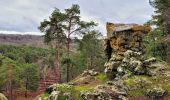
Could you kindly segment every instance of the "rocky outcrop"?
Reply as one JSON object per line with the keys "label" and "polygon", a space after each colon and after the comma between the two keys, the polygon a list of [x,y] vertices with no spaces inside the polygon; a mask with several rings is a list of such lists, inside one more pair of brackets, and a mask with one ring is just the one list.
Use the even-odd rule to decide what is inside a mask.
{"label": "rocky outcrop", "polygon": [[145,34],[146,34],[150,31],[150,27],[148,26],[135,25],[115,24],[109,23],[107,24],[108,38],[106,39],[105,46],[105,51],[108,58],[108,60],[105,64],[105,72],[109,78],[110,80],[114,80],[118,81],[123,80],[126,85],[128,87],[128,95],[135,95],[138,93],[137,95],[141,95],[150,97],[151,98],[160,98],[166,95],[167,91],[169,91],[166,87],[170,88],[168,81],[163,83],[157,80],[166,81],[167,77],[163,75],[163,73],[167,73],[169,68],[164,64],[163,64],[155,58],[153,57],[147,57],[145,54],[144,50],[145,46],[145,42],[143,38]]}

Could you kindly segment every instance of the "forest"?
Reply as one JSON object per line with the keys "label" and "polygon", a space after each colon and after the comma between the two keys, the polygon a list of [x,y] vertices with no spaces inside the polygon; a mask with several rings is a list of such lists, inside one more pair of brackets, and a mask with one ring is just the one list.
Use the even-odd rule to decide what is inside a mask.
{"label": "forest", "polygon": [[[68,87],[64,85],[63,88],[57,87],[62,93],[62,95],[66,92],[71,92],[71,96],[76,98],[66,99],[66,97],[59,95],[57,99],[34,99],[37,100],[87,100],[89,99],[80,99],[78,95],[77,90],[88,90],[91,92],[93,91],[87,87],[96,84],[100,85],[104,83],[115,84],[110,81],[106,81],[106,77],[110,77],[104,74],[106,62],[110,61],[107,53],[104,52],[105,46],[106,37],[100,31],[96,28],[99,24],[93,21],[89,21],[87,22],[82,20],[80,14],[80,7],[78,4],[74,4],[66,9],[61,9],[55,8],[51,14],[48,19],[45,19],[41,21],[38,28],[45,35],[41,36],[43,39],[44,46],[29,45],[26,43],[20,45],[16,45],[8,43],[0,44],[0,93],[2,93],[10,100],[32,100],[43,93],[43,97],[50,97],[50,91],[48,87],[56,83],[65,84],[71,84],[75,82],[76,84],[81,84],[81,81],[77,83],[74,81],[81,77],[85,77],[81,73],[87,73],[94,74],[89,71],[100,73],[98,76],[95,76],[97,80],[92,84],[89,82],[93,80],[88,80],[87,84],[89,83],[91,84],[86,86],[85,82],[83,86],[79,85],[75,87],[75,89]],[[169,66],[170,62],[170,51],[169,53],[170,45],[169,46],[170,38],[170,0],[151,0],[147,2],[155,9],[155,13],[156,14],[152,15],[152,19],[148,20],[144,25],[153,26],[150,32],[144,36],[144,58],[150,57],[154,57],[158,61]],[[142,99],[143,92],[136,90],[130,90],[129,94],[133,96],[138,96]],[[168,92],[165,93],[169,95],[160,95],[161,99],[163,96],[168,97],[160,100],[169,100],[170,86],[166,84],[165,86]],[[159,98],[155,92],[152,94],[147,94],[152,98]],[[125,80],[128,84],[133,85],[131,77]],[[114,99],[117,100],[130,100],[128,99]],[[151,79],[147,77],[153,76],[149,74],[150,75],[144,78]],[[132,76],[137,74],[132,72]],[[99,100],[93,98],[89,100]],[[134,99],[130,98],[133,100],[141,100],[139,99]],[[141,76],[145,73],[140,73]],[[77,94],[72,94],[73,91]],[[110,52],[116,52],[115,50]],[[146,80],[140,80],[142,82]],[[7,100],[6,98],[1,100]],[[139,59],[143,59],[142,57]],[[170,70],[170,68],[166,69]],[[99,99],[104,100],[106,99]]]}

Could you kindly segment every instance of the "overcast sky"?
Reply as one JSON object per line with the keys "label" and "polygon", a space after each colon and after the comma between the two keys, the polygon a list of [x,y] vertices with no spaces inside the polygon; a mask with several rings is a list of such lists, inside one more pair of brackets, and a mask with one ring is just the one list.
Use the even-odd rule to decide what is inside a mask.
{"label": "overcast sky", "polygon": [[83,20],[88,21],[93,20],[100,24],[97,28],[98,29],[104,34],[106,34],[105,31],[105,24],[106,22],[127,23],[133,23],[142,24],[149,20],[154,13],[154,9],[149,5],[149,0],[0,0],[0,33],[9,33],[16,34],[20,33],[25,34],[41,34],[37,28],[40,24],[40,23],[43,19],[47,19],[48,17],[54,9],[55,7],[60,9],[64,9],[69,7],[73,4],[78,4],[80,5],[81,15]]}

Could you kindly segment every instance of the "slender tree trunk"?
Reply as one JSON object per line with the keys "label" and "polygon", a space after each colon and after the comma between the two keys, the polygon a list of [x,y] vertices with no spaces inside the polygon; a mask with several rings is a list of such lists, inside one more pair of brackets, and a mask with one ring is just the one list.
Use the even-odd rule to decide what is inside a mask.
{"label": "slender tree trunk", "polygon": [[13,66],[9,66],[9,74],[8,72],[9,78],[9,100],[12,100],[12,68],[11,67]]}
{"label": "slender tree trunk", "polygon": [[26,99],[27,98],[27,94],[28,82],[27,81],[29,80],[26,80],[25,89],[26,87],[25,94]]}
{"label": "slender tree trunk", "polygon": [[[71,26],[72,21],[70,17],[69,22],[68,30],[67,43],[67,55],[70,60],[70,49],[71,37],[70,38],[71,32],[71,28],[72,24]],[[70,63],[69,65],[70,61],[69,63],[68,61],[66,70],[67,78],[67,82],[69,82],[69,73]]]}
{"label": "slender tree trunk", "polygon": [[56,58],[55,62],[58,62],[55,64],[55,68],[58,78],[59,78],[59,82],[61,82],[60,75],[60,51],[59,42],[57,40],[56,45]]}
{"label": "slender tree trunk", "polygon": [[89,70],[89,63],[88,54],[86,60],[87,58],[86,62],[87,60],[86,64],[87,62],[86,68],[87,66],[87,70]]}
{"label": "slender tree trunk", "polygon": [[10,79],[9,84],[9,93],[10,91],[9,96],[10,94],[9,100],[12,100],[12,81]]}
{"label": "slender tree trunk", "polygon": [[60,69],[60,46],[58,49],[57,59],[58,57],[58,64],[57,62],[58,68],[58,73],[59,77],[58,75],[59,80],[59,84],[61,82],[61,78]]}
{"label": "slender tree trunk", "polygon": [[[70,36],[68,36],[67,41],[67,56],[70,60]],[[66,74],[67,78],[66,81],[69,82],[69,69],[70,65],[68,61],[67,64],[66,72],[67,76]]]}
{"label": "slender tree trunk", "polygon": [[91,54],[90,57],[90,67],[93,68],[92,65],[93,67],[93,58]]}

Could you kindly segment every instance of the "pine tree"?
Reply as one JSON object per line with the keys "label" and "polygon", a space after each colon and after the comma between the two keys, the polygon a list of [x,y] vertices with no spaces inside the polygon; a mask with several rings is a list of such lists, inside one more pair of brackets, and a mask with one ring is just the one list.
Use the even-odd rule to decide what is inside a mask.
{"label": "pine tree", "polygon": [[104,65],[104,55],[102,47],[102,34],[96,31],[91,31],[89,32],[85,35],[84,35],[82,40],[80,42],[80,49],[79,49],[85,61],[87,69],[96,69],[100,70],[101,68],[99,67],[103,67],[100,65]]}
{"label": "pine tree", "polygon": [[[70,51],[71,39],[73,34],[79,34],[79,35],[83,33],[88,29],[96,25],[93,21],[89,22],[82,21],[80,18],[80,9],[79,5],[71,5],[73,6],[69,8],[64,10],[64,12],[62,12],[58,9],[56,8],[51,15],[49,19],[49,21],[45,20],[42,22],[39,28],[42,32],[45,32],[45,41],[53,41],[57,40],[56,47],[58,48],[58,42],[62,43],[58,40],[64,40],[60,38],[63,37],[65,38],[64,42],[66,43],[67,52],[67,56],[69,60],[70,59],[70,55],[71,49]],[[66,70],[67,78],[67,83],[69,80],[69,69],[70,65],[68,62]]]}
{"label": "pine tree", "polygon": [[22,70],[20,74],[20,79],[24,88],[25,93],[25,97],[27,97],[27,93],[30,89],[31,90],[35,91],[38,87],[39,82],[39,78],[38,67],[37,69],[36,65],[32,64],[23,64],[22,66]]}
{"label": "pine tree", "polygon": [[1,88],[5,88],[7,93],[9,94],[9,100],[13,100],[13,89],[15,86],[19,81],[18,78],[19,80],[19,75],[18,73],[20,72],[20,68],[16,62],[8,58],[1,55],[0,56],[0,63],[1,61],[0,70],[0,81],[1,79],[0,84]]}

